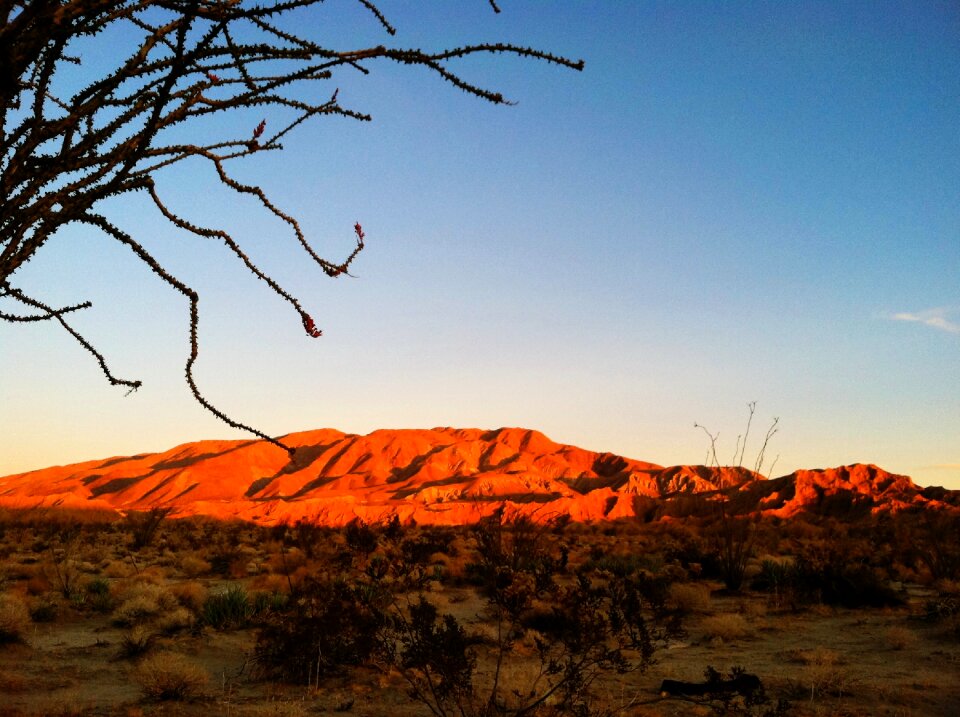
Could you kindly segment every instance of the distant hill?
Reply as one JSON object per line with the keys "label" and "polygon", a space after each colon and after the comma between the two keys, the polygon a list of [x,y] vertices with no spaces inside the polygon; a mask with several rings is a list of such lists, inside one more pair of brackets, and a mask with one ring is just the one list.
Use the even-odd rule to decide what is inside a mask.
{"label": "distant hill", "polygon": [[16,507],[85,507],[126,511],[173,505],[177,514],[237,518],[263,523],[302,519],[337,526],[358,517],[370,523],[397,517],[423,524],[469,524],[501,507],[544,519],[565,514],[578,521],[650,516],[651,508],[695,494],[711,500],[725,493],[738,511],[789,517],[805,511],[821,514],[897,510],[918,506],[960,506],[960,491],[917,487],[908,476],[891,474],[873,465],[859,464],[824,470],[804,470],[769,480],[746,469],[697,466],[661,466],[608,453],[599,453],[553,442],[538,431],[515,428],[493,430],[440,428],[380,430],[361,436],[324,428],[288,435],[284,442],[297,448],[295,459],[265,441],[203,441],[185,444],[161,453],[111,458],[40,470],[0,478],[0,505]]}

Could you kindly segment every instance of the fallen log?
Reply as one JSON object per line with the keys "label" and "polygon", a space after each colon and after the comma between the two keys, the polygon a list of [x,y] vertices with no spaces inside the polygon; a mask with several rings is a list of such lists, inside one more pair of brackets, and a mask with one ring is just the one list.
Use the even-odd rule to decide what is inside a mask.
{"label": "fallen log", "polygon": [[692,682],[666,679],[661,683],[660,692],[662,696],[684,696],[693,697],[723,694],[740,694],[748,697],[761,688],[761,681],[758,676],[746,673],[741,673],[729,680],[717,679],[700,682]]}

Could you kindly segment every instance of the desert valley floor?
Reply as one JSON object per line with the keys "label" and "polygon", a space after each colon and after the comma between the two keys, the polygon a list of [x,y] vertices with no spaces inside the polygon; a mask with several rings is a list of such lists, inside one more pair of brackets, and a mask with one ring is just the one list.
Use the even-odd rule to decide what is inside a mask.
{"label": "desert valley floor", "polygon": [[866,465],[807,471],[769,480],[740,468],[667,467],[560,445],[533,431],[438,429],[353,436],[327,430],[294,435],[294,460],[259,442],[203,442],[162,453],[107,459],[0,479],[0,714],[13,715],[419,715],[960,715],[960,524],[957,495]]}

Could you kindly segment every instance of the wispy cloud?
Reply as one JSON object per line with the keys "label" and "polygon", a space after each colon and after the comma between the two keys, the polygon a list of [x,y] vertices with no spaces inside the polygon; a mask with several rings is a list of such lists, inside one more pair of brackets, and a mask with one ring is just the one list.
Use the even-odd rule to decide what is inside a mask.
{"label": "wispy cloud", "polygon": [[960,312],[956,307],[939,307],[917,312],[901,312],[889,314],[885,318],[896,321],[916,322],[946,332],[960,334],[960,324],[948,318]]}

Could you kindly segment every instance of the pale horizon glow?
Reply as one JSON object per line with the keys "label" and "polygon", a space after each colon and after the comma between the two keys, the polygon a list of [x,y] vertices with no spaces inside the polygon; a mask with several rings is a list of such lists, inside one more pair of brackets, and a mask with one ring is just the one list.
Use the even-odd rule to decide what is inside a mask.
{"label": "pale horizon glow", "polygon": [[[201,293],[198,384],[223,412],[273,435],[327,427],[356,434],[384,428],[515,426],[539,430],[555,441],[666,465],[701,463],[708,447],[694,421],[720,433],[719,458],[731,457],[751,400],[758,406],[743,463],[751,467],[769,421],[779,415],[781,428],[766,452],[777,473],[869,462],[924,484],[960,489],[960,114],[960,17],[956,3],[724,3],[662,2],[545,4],[512,0],[496,16],[485,3],[382,3],[399,35],[388,39],[359,2],[319,6],[316,26],[343,47],[388,43],[428,49],[499,39],[586,60],[583,74],[500,55],[459,64],[462,74],[518,103],[492,107],[417,69],[375,64],[369,77],[347,72],[331,81],[344,105],[374,115],[371,124],[325,117],[291,132],[284,153],[256,157],[232,167],[239,180],[260,184],[280,209],[297,217],[314,247],[334,260],[351,251],[353,222],[362,223],[368,242],[348,277],[329,280],[307,261],[288,229],[250,201],[218,186],[208,167],[189,164],[159,174],[158,189],[170,206],[197,222],[225,228],[312,313],[325,336],[306,338],[299,319],[218,244],[179,233],[136,195],[112,201],[104,211]],[[179,444],[213,438],[246,439],[195,404],[184,382],[187,306],[122,248],[83,226],[57,236],[13,280],[54,306],[91,300],[94,308],[71,315],[119,376],[145,382],[131,397],[108,385],[93,359],[55,324],[0,325],[0,476],[67,463],[166,450]],[[236,128],[254,127],[261,116],[236,116]],[[111,59],[84,56],[85,68]]]}

